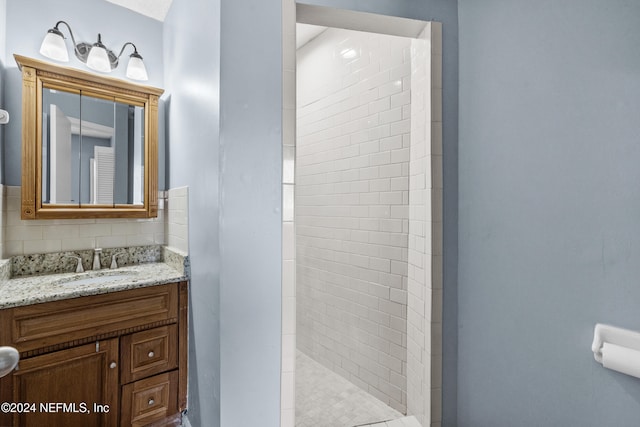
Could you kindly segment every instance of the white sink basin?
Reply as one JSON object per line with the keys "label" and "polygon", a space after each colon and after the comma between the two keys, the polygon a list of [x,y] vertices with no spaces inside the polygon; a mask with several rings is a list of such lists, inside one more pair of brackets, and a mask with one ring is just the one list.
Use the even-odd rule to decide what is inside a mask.
{"label": "white sink basin", "polygon": [[123,279],[132,278],[134,274],[121,273],[123,274],[118,274],[106,275],[91,277],[82,278],[67,280],[60,283],[63,285],[74,285],[72,286],[81,285],[98,284]]}
{"label": "white sink basin", "polygon": [[4,346],[0,348],[0,377],[5,376],[13,370],[17,364],[19,360],[19,354],[17,350],[12,347]]}

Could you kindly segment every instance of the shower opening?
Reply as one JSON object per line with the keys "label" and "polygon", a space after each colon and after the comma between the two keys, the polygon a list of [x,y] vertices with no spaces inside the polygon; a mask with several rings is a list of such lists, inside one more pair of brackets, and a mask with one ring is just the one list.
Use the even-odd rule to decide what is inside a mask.
{"label": "shower opening", "polygon": [[[441,159],[441,53],[435,46],[440,44],[440,23],[402,20],[399,36],[310,24],[303,16],[323,16],[303,8],[318,8],[298,4],[296,71],[296,147],[285,147],[285,154],[295,159],[295,197],[285,191],[284,200],[294,204],[295,269],[295,427],[390,425],[395,419],[399,426],[426,426],[439,421],[441,300],[441,214],[442,196]],[[421,27],[406,38],[406,21]]]}

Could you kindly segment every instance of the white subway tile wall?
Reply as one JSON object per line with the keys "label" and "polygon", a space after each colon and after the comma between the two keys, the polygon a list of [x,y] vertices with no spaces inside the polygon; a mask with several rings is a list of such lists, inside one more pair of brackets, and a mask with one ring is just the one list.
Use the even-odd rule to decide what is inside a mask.
{"label": "white subway tile wall", "polygon": [[411,40],[405,38],[329,28],[298,51],[296,195],[297,283],[297,332],[298,348],[400,412],[406,413],[407,405],[406,335],[409,222],[409,166],[411,119]]}
{"label": "white subway tile wall", "polygon": [[7,258],[14,255],[20,255],[89,249],[97,247],[105,248],[167,244],[167,233],[174,237],[172,242],[176,248],[187,252],[188,246],[186,215],[186,188],[177,190],[177,193],[170,190],[170,194],[184,194],[173,201],[174,209],[169,223],[165,224],[165,198],[159,197],[158,217],[149,219],[80,219],[58,220],[20,220],[20,186],[4,186],[2,208],[2,257]]}
{"label": "white subway tile wall", "polygon": [[189,243],[188,236],[188,208],[189,204],[188,193],[188,187],[180,187],[168,190],[167,194],[166,213],[166,244],[170,247],[177,249],[188,254]]}

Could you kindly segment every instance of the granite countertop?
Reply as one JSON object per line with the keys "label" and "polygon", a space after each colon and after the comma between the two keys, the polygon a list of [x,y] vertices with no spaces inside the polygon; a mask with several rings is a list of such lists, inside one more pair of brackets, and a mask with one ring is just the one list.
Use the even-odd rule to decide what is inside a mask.
{"label": "granite countertop", "polygon": [[0,281],[0,309],[29,305],[33,304],[126,290],[165,284],[184,280],[188,280],[188,261],[184,264],[186,268],[180,268],[181,264],[176,264],[175,259],[165,259],[165,261],[150,262],[125,266],[114,269],[105,268],[98,270],[81,273],[63,273],[6,277]]}
{"label": "granite countertop", "polygon": [[[89,271],[84,273],[67,273],[36,276],[26,276],[9,279],[0,282],[0,309],[99,294],[170,283],[188,279],[185,275],[163,262],[158,262],[124,267],[112,270]],[[97,282],[87,283],[84,279],[96,278],[100,277]]]}

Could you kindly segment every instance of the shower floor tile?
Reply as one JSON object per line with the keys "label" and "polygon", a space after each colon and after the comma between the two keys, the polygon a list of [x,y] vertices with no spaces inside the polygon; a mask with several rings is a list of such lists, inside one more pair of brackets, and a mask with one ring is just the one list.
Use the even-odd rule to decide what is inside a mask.
{"label": "shower floor tile", "polygon": [[[341,376],[326,368],[301,352],[296,351],[296,394],[295,427],[344,427],[365,426],[371,424],[382,427],[388,427],[383,422],[400,419],[405,416],[369,394]],[[405,427],[405,424],[397,424],[398,427]],[[396,424],[387,424],[395,427]]]}
{"label": "shower floor tile", "polygon": [[411,416],[389,421],[379,423],[363,425],[358,427],[422,427],[421,425],[414,416]]}

